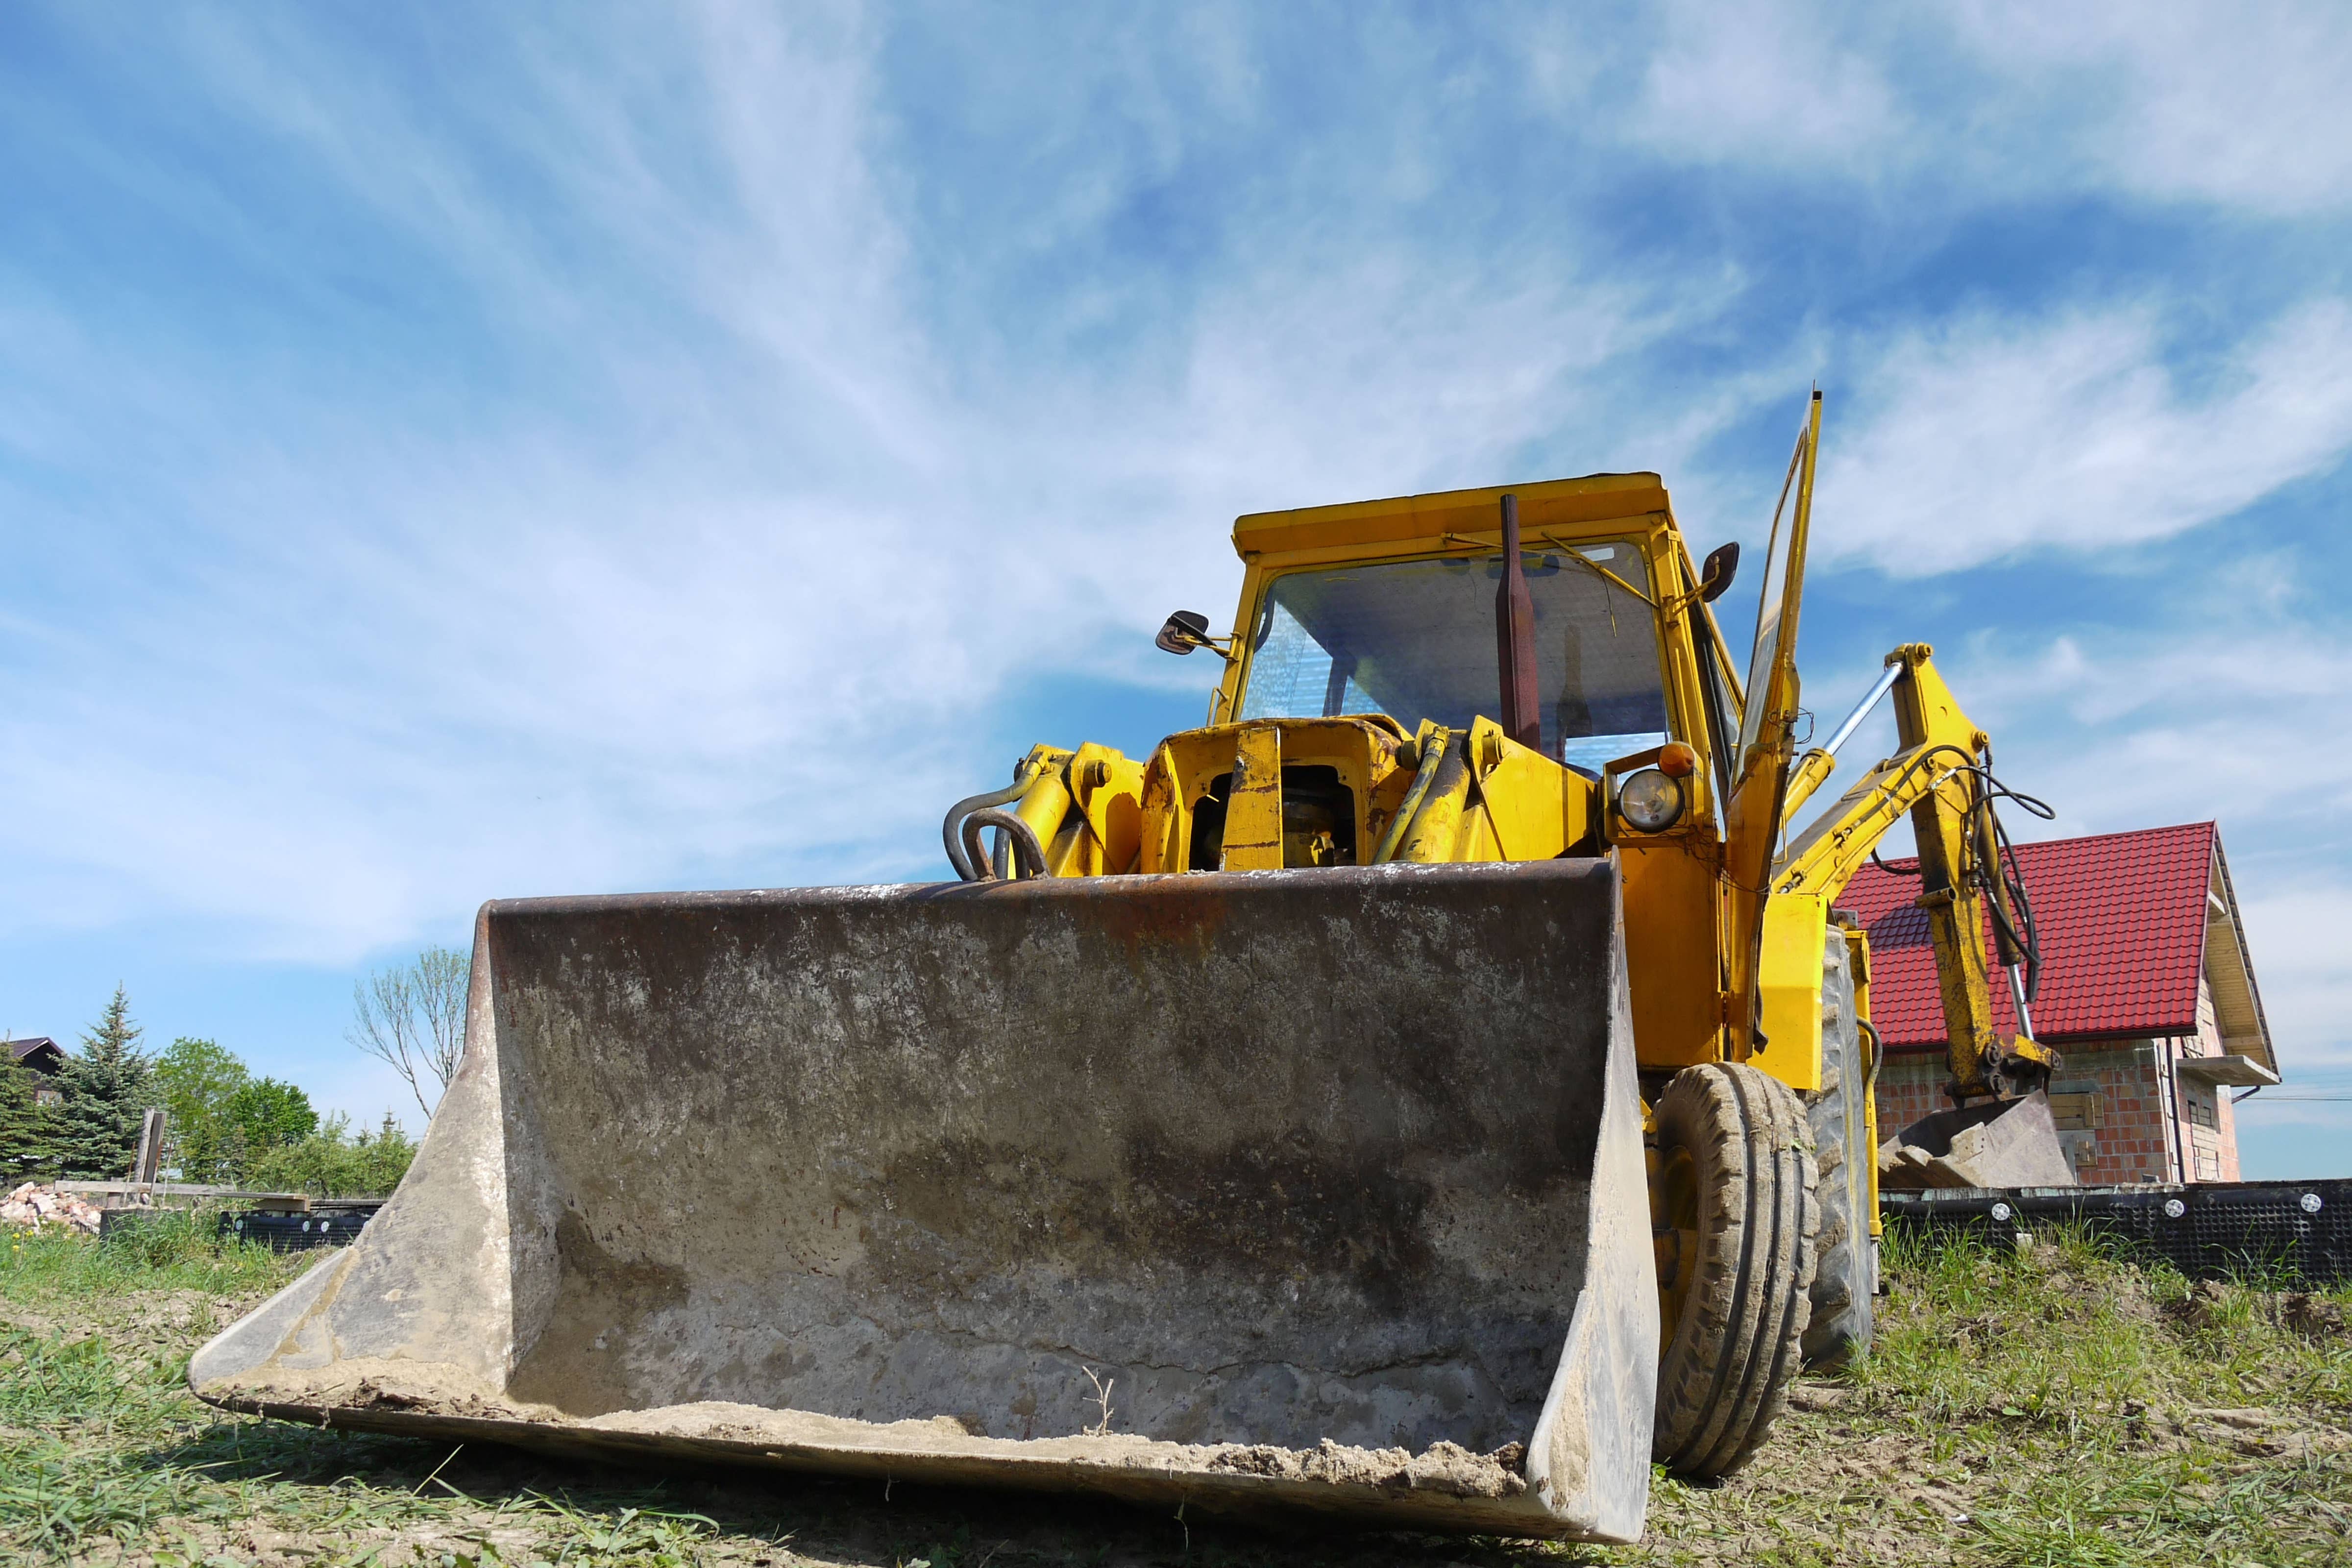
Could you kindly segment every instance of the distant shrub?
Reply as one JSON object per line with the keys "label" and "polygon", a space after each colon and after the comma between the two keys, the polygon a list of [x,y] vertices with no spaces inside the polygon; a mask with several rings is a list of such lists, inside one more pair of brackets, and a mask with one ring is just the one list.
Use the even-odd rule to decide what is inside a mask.
{"label": "distant shrub", "polygon": [[241,1173],[245,1185],[252,1190],[300,1192],[321,1197],[387,1196],[398,1184],[414,1157],[416,1146],[388,1113],[379,1130],[352,1131],[348,1117],[337,1112],[304,1138],[249,1153]]}

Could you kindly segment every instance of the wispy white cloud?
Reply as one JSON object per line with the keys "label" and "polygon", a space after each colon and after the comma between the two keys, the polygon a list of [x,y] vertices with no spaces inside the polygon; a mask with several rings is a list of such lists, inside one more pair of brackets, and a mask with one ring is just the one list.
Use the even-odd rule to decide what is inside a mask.
{"label": "wispy white cloud", "polygon": [[[1554,47],[1532,57],[1537,92],[1562,104],[1606,100],[1625,140],[1674,156],[1904,189],[1936,226],[1967,210],[2089,193],[2284,217],[2342,212],[2352,200],[2352,110],[2340,88],[2352,70],[2352,15],[2326,4],[2271,3],[2222,7],[2031,4],[2028,0],[1965,0],[1894,10],[1832,0],[1779,0],[1759,5],[1684,0],[1610,23],[1580,26],[1576,47]],[[1616,41],[1630,34],[1649,47],[1628,58]],[[1612,91],[1620,74],[1639,81],[1633,94]]]}
{"label": "wispy white cloud", "polygon": [[2340,824],[2352,802],[2352,644],[2333,621],[2297,614],[2261,617],[2258,606],[2205,602],[2201,619],[2180,620],[2176,606],[2200,597],[2176,585],[2152,626],[2091,626],[2044,642],[2012,644],[1984,637],[1954,657],[1965,671],[1970,711],[1999,732],[2027,737],[2015,752],[2022,776],[2044,781],[2033,790],[2068,806],[2063,824],[2037,832],[2088,833],[2219,816],[2273,851],[2301,839],[2306,853],[2288,863],[2306,868],[2352,847]]}
{"label": "wispy white cloud", "polygon": [[1708,0],[1678,0],[1654,13],[1659,46],[1642,71],[1642,89],[1625,132],[1639,142],[1679,157],[1776,166],[1817,176],[1831,172],[1870,173],[1894,152],[1909,152],[1918,132],[1890,73],[1888,26],[1859,8],[1831,21],[1817,7],[1723,5]]}
{"label": "wispy white cloud", "polygon": [[[2274,1039],[2286,1044],[2288,1068],[2347,1069],[2352,1063],[2352,967],[2346,963],[2344,933],[2352,928],[2352,893],[2340,886],[2299,879],[2241,903],[2268,1021]],[[2352,1121],[2352,1105],[2334,1113]]]}
{"label": "wispy white cloud", "polygon": [[[1464,29],[1408,10],[1299,21],[1236,6],[997,21],[712,4],[654,16],[593,10],[453,34],[447,18],[206,13],[139,47],[102,12],[70,20],[171,115],[170,135],[94,108],[5,122],[76,173],[76,197],[44,221],[134,233],[91,279],[30,249],[0,262],[0,505],[24,522],[0,542],[19,593],[0,621],[7,919],[109,932],[173,919],[207,954],[339,965],[432,936],[454,941],[484,895],[916,874],[930,867],[937,809],[1008,761],[980,753],[988,714],[1055,675],[1199,684],[1202,661],[1158,660],[1148,633],[1179,602],[1224,616],[1239,576],[1224,536],[1234,512],[1563,472],[1658,467],[1703,538],[1761,525],[1802,384],[1819,374],[1835,397],[1822,512],[1822,571],[1920,576],[2029,555],[2066,583],[2336,468],[2352,437],[2352,322],[2334,284],[2276,279],[2258,309],[2188,267],[2027,268],[1963,305],[1904,259],[1976,215],[2036,200],[2212,203],[2233,223],[2315,222],[2342,191],[2334,143],[2289,160],[2288,126],[2324,125],[2332,22],[2288,29],[2309,58],[2237,125],[2207,128],[2236,45],[1964,7],[1923,21],[1837,7],[1687,7],[1663,16],[1492,11]],[[2230,548],[2212,591],[2263,611],[2185,638],[2133,623],[2058,640],[1985,605],[2000,635],[1951,656],[2021,781],[2068,804],[2064,832],[2223,815],[2276,1016],[2308,1032],[2340,1012],[2342,978],[2296,933],[2330,912],[2352,846],[2287,867],[2242,813],[2284,811],[2315,843],[2352,791],[2337,733],[2347,650],[2301,595],[2292,551]],[[2284,736],[2308,755],[2291,791],[2270,761]]]}
{"label": "wispy white cloud", "polygon": [[[369,215],[457,285],[490,323],[471,354],[526,367],[541,392],[520,405],[409,362],[410,396],[444,387],[482,417],[458,429],[363,381],[325,404],[191,333],[174,342],[106,337],[26,367],[90,429],[109,430],[118,372],[152,383],[154,425],[194,459],[145,471],[119,504],[163,517],[92,635],[0,722],[18,816],[1,829],[35,918],[102,922],[163,910],[212,921],[224,950],[332,963],[438,929],[486,894],[888,873],[925,865],[938,806],[971,787],[972,715],[1027,672],[1118,666],[1176,597],[1223,611],[1237,574],[1223,535],[1236,510],[1478,480],[1565,419],[1612,423],[1625,445],[1588,465],[1642,460],[1618,377],[1633,355],[1735,299],[1677,300],[1667,278],[1588,277],[1571,244],[1527,245],[1476,270],[1341,222],[1282,232],[1147,324],[1157,348],[1108,372],[1067,353],[1044,364],[989,340],[944,345],[917,294],[907,215],[885,192],[908,176],[875,101],[873,34],[851,13],[795,23],[713,7],[665,58],[683,114],[654,115],[632,33],[527,51],[497,85],[455,76],[456,110],[436,115],[311,33],[251,29],[194,50],[218,103],[281,141],[316,195]],[[540,195],[504,201],[493,173]]]}
{"label": "wispy white cloud", "polygon": [[1993,117],[2010,119],[2021,164],[2041,149],[2042,170],[2080,184],[2121,187],[2149,197],[2287,215],[2343,210],[2352,200],[2352,107],[2342,89],[2352,74],[2352,13],[2334,5],[2258,3],[2227,6],[2041,5],[2020,0],[1962,0],[1948,9],[1956,37],[2005,88]]}
{"label": "wispy white cloud", "polygon": [[2199,384],[2172,353],[2159,312],[2149,304],[2025,321],[1980,313],[1905,331],[1858,367],[1853,403],[1860,429],[1825,450],[1823,492],[1838,503],[1825,517],[1821,546],[1827,559],[1864,562],[1895,576],[1925,576],[2039,550],[2092,551],[2165,538],[2235,512],[2286,485],[2335,467],[2352,446],[2352,309],[2329,298],[2306,304],[2231,347]]}

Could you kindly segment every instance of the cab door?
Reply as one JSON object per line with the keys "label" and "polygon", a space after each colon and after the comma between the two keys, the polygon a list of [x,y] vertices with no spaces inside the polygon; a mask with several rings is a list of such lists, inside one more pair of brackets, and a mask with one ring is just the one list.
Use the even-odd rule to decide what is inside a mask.
{"label": "cab door", "polygon": [[1733,1058],[1744,1060],[1758,1046],[1759,952],[1767,891],[1790,774],[1796,751],[1793,731],[1799,701],[1799,679],[1795,658],[1822,413],[1822,394],[1811,395],[1778,501],[1759,593],[1759,607],[1725,825],[1726,935],[1731,982],[1731,1042]]}

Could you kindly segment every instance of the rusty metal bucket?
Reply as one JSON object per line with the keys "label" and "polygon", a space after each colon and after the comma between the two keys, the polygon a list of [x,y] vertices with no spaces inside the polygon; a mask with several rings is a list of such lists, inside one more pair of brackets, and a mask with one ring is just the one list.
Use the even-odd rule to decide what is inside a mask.
{"label": "rusty metal bucket", "polygon": [[1310,1509],[1371,1525],[1630,1541],[1645,1510],[1658,1327],[1614,861],[1559,861],[491,902],[478,919],[466,1057],[405,1182],[361,1237],[199,1352],[189,1380],[214,1405],[341,1427],[492,1441],[632,1461],[720,1461],[936,1481],[1081,1489],[1215,1510]]}

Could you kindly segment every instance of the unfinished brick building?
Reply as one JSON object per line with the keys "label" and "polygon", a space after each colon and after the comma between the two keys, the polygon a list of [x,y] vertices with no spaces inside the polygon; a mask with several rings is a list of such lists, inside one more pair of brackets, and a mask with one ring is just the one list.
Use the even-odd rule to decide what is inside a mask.
{"label": "unfinished brick building", "polygon": [[[2064,1053],[2050,1098],[2078,1180],[2089,1184],[2240,1180],[2231,1093],[2281,1081],[2218,831],[2210,822],[2019,846],[2018,863],[2039,921],[2043,964],[2039,997],[2032,1005],[2036,1037]],[[1887,1047],[1875,1093],[1881,1139],[1945,1104],[1945,1027],[1926,915],[1916,908],[1916,860],[1864,868],[1839,902],[1864,921],[1872,944],[1871,1015]],[[1998,1028],[2017,1028],[2005,987],[1993,988]]]}

